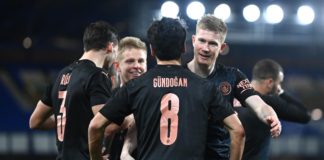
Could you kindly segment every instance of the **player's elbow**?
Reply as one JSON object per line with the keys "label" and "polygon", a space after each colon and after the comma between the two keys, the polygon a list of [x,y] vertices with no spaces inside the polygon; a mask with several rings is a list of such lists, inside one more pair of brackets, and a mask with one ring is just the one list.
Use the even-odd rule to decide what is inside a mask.
{"label": "player's elbow", "polygon": [[90,121],[90,123],[88,127],[88,131],[89,133],[92,132],[98,132],[96,131],[104,133],[104,131],[105,127],[109,125],[110,123],[104,116],[99,113],[97,113],[94,118]]}
{"label": "player's elbow", "polygon": [[240,125],[241,126],[237,126],[231,130],[230,131],[231,145],[234,146],[239,147],[237,148],[242,148],[242,150],[243,150],[245,142],[245,135],[244,128]]}
{"label": "player's elbow", "polygon": [[240,124],[236,124],[238,125],[231,126],[233,127],[229,129],[230,134],[231,138],[235,138],[236,140],[240,140],[240,141],[245,139],[245,132],[243,126]]}
{"label": "player's elbow", "polygon": [[227,118],[224,119],[224,123],[230,134],[231,138],[238,139],[244,139],[245,137],[245,132],[241,122],[240,121],[237,116],[238,115],[233,114],[232,115],[227,117]]}
{"label": "player's elbow", "polygon": [[37,127],[37,126],[32,120],[31,118],[29,121],[29,128],[32,129],[36,129]]}
{"label": "player's elbow", "polygon": [[92,119],[89,125],[88,130],[89,134],[93,132],[95,132],[100,131],[100,130],[102,127],[102,125],[95,120],[97,119]]}
{"label": "player's elbow", "polygon": [[245,138],[245,131],[242,125],[238,126],[236,126],[232,131],[233,136],[239,138],[237,139],[244,140]]}
{"label": "player's elbow", "polygon": [[41,123],[38,119],[37,121],[37,117],[36,119],[33,115],[30,117],[29,124],[29,128],[32,129],[39,129],[41,124]]}

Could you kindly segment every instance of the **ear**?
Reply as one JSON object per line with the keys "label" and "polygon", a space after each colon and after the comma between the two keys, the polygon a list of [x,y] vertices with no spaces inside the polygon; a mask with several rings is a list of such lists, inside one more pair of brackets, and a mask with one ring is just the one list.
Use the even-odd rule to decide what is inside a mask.
{"label": "ear", "polygon": [[192,36],[192,45],[193,45],[195,41],[195,37],[197,36],[193,35]]}
{"label": "ear", "polygon": [[227,43],[223,43],[221,44],[221,48],[220,52],[222,53],[227,46]]}
{"label": "ear", "polygon": [[274,82],[272,78],[270,78],[266,80],[267,86],[267,87],[272,88],[272,85]]}
{"label": "ear", "polygon": [[111,53],[113,50],[113,46],[114,48],[113,43],[114,42],[109,42],[106,47],[106,49],[107,53]]}
{"label": "ear", "polygon": [[114,67],[119,74],[121,72],[119,62],[117,61],[115,62],[114,63]]}

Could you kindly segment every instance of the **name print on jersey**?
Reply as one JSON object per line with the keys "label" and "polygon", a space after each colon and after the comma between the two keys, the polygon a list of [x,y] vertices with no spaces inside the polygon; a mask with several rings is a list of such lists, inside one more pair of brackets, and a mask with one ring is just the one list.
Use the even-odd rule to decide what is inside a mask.
{"label": "name print on jersey", "polygon": [[70,73],[66,73],[68,74],[63,74],[61,80],[60,85],[67,85],[69,83],[71,75]]}
{"label": "name print on jersey", "polygon": [[188,85],[188,83],[187,78],[182,77],[178,77],[176,76],[172,78],[158,76],[158,77],[153,78],[153,87],[156,88],[160,88],[177,87],[187,87]]}
{"label": "name print on jersey", "polygon": [[238,85],[237,84],[237,88],[241,88],[242,91],[240,92],[242,93],[247,90],[250,89],[252,89],[252,85],[250,83],[248,79],[243,79],[245,80],[240,81]]}

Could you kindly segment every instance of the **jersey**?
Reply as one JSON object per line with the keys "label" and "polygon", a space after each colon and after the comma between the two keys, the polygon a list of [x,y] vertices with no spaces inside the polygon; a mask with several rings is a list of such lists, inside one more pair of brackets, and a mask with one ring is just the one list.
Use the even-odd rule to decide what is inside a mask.
{"label": "jersey", "polygon": [[176,65],[158,65],[141,76],[128,82],[107,103],[100,113],[110,121],[119,124],[123,123],[124,117],[132,113],[134,114],[137,130],[138,147],[137,152],[138,159],[145,160],[152,160],[163,157],[163,159],[175,159],[198,160],[204,159],[208,120],[209,114],[215,119],[221,121],[228,116],[234,113],[231,105],[222,96],[217,90],[216,86],[208,81],[201,78],[180,66]]}
{"label": "jersey", "polygon": [[[108,155],[109,155],[108,159],[111,160],[120,160],[121,153],[124,143],[125,138],[127,134],[128,129],[122,129],[116,133],[112,135],[111,136],[110,138],[106,138],[104,141],[104,146],[106,149]],[[121,88],[119,86],[112,91],[113,95],[114,94]],[[137,159],[134,155],[131,156]]]}
{"label": "jersey", "polygon": [[[270,127],[266,124],[261,121],[251,109],[239,106],[234,106],[235,110],[238,114],[239,118],[240,119],[245,130],[246,139],[245,144],[243,155],[243,160],[265,160],[269,159],[269,152],[270,142],[271,136],[269,131]],[[302,123],[306,123],[310,121],[310,117],[307,110],[305,106],[297,100],[291,96],[285,93],[284,93],[279,96],[269,95],[262,95],[260,96],[265,102],[271,106],[277,114],[280,119],[295,122]]]}
{"label": "jersey", "polygon": [[57,78],[52,86],[48,88],[46,95],[40,100],[47,105],[53,107],[56,122],[57,124],[56,133],[58,152],[57,159],[68,160],[72,159],[85,160],[90,159],[88,145],[88,127],[90,122],[93,117],[92,106],[101,104],[105,104],[105,103],[111,95],[111,81],[106,72],[102,69],[97,67],[92,61],[86,60],[79,60],[61,70]]}
{"label": "jersey", "polygon": [[[238,99],[240,102],[244,103],[245,99],[256,94],[249,81],[245,74],[244,74],[238,69],[233,67],[229,67],[222,64],[216,63],[214,69],[210,75],[206,78],[215,84],[224,97],[229,103],[233,103],[234,98]],[[228,130],[224,126],[223,122],[216,119],[211,118],[209,121],[208,130],[207,140],[206,159],[211,160],[215,159],[216,160],[225,160],[229,159],[230,151],[230,136]],[[184,66],[189,70],[186,63]]]}
{"label": "jersey", "polygon": [[[108,144],[109,150],[109,158],[107,159],[112,160],[120,160],[121,153],[124,143],[125,138],[127,133],[127,129],[122,129],[122,130],[114,134],[112,139],[111,140],[110,144]],[[106,146],[108,145],[106,144],[105,144]],[[135,156],[134,158],[136,159]]]}

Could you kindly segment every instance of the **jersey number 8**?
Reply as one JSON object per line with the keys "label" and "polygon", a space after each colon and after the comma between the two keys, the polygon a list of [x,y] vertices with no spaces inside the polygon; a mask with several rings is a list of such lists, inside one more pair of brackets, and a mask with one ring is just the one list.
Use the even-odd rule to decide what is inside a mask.
{"label": "jersey number 8", "polygon": [[160,125],[160,138],[161,142],[165,145],[172,145],[175,141],[177,139],[178,127],[178,123],[179,117],[178,119],[179,105],[179,100],[178,96],[172,93],[168,93],[163,96],[161,100],[160,108],[162,115],[161,114]]}

